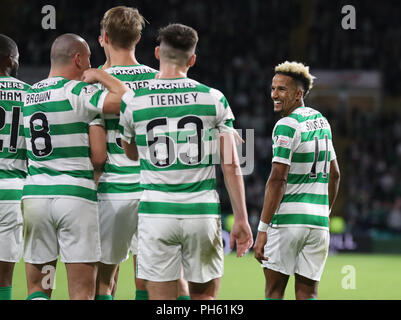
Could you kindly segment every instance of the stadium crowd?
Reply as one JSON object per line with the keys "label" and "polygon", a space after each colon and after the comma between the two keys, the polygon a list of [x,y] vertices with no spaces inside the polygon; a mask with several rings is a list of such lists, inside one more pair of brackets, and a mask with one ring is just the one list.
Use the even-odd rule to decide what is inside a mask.
{"label": "stadium crowd", "polygon": [[[72,1],[62,0],[45,3],[55,5],[57,16],[57,26],[55,30],[43,30],[40,23],[43,16],[41,10],[44,2],[9,1],[9,11],[6,18],[2,20],[2,32],[14,38],[20,49],[20,66],[48,66],[50,43],[59,35],[66,32],[74,32],[86,39],[92,51],[91,66],[98,66],[104,62],[104,54],[97,41],[100,18],[107,9],[118,4],[138,7],[148,21],[137,49],[137,55],[141,63],[157,68],[158,64],[154,57],[155,36],[159,27],[170,22],[179,22],[190,25],[198,30],[200,40],[197,55],[198,62],[189,75],[224,92],[236,117],[236,127],[240,129],[254,128],[255,160],[253,174],[245,176],[248,210],[251,226],[256,230],[263,201],[265,183],[270,172],[271,148],[271,130],[278,117],[273,114],[269,88],[274,65],[285,60],[301,60],[311,66],[311,73],[315,69],[355,69],[378,70],[383,74],[383,94],[394,95],[401,90],[401,82],[397,80],[401,71],[399,43],[401,36],[401,26],[396,8],[400,6],[397,1],[387,1],[376,3],[361,1],[268,1],[250,0],[246,2],[236,1],[214,1],[210,0],[193,2],[177,0],[88,2],[76,2],[76,8]],[[363,232],[375,228],[401,231],[401,187],[400,182],[401,134],[400,115],[368,114],[355,111],[353,115],[354,127],[344,127],[339,120],[333,128],[334,140],[347,140],[346,165],[342,170],[341,188],[345,188],[345,199],[342,213],[348,224],[348,231]],[[346,4],[354,4],[357,14],[357,29],[345,31],[341,26],[341,7]],[[230,208],[227,194],[220,188],[223,213],[230,213]],[[303,36],[304,47],[294,45],[295,36]],[[341,118],[341,111],[327,113],[327,118]],[[19,21],[19,28],[13,28],[12,19]],[[299,30],[300,25],[307,26],[306,30]],[[292,15],[288,20],[289,12],[300,12]]]}

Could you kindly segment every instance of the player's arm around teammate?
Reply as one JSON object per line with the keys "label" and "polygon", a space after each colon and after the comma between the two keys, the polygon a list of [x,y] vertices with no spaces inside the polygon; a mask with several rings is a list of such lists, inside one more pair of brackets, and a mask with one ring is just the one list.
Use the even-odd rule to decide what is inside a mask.
{"label": "player's arm around teammate", "polygon": [[[29,300],[38,296],[49,299],[53,288],[44,288],[42,282],[44,275],[42,266],[49,265],[56,266],[58,253],[66,264],[70,299],[93,299],[95,293],[96,263],[100,256],[100,245],[98,237],[98,222],[95,185],[85,174],[85,179],[76,176],[61,166],[56,169],[63,173],[64,181],[56,177],[52,182],[56,187],[41,189],[35,186],[35,175],[24,188],[24,195],[29,206],[24,201],[25,245],[24,259],[26,264]],[[90,51],[86,42],[78,36],[71,34],[66,34],[56,38],[51,51],[51,60],[52,64],[48,79],[43,80],[39,85],[50,91],[47,96],[51,97],[52,90],[63,97],[66,108],[65,119],[51,108],[47,111],[52,114],[40,114],[48,121],[69,125],[62,121],[70,121],[88,124],[100,113],[104,103],[116,104],[119,108],[121,96],[125,91],[118,91],[125,85],[116,84],[117,92],[113,89],[106,93],[95,87],[79,81],[82,76],[83,71],[90,67]],[[78,170],[80,166],[86,169],[90,167],[90,157],[73,157],[66,163]],[[54,148],[64,143],[68,146],[72,139],[59,139],[55,137],[53,143],[51,134],[47,134],[47,146]],[[46,242],[46,246],[40,247],[34,245],[38,238],[44,237],[44,232],[40,230],[45,224],[47,228],[47,235],[50,240]],[[88,131],[83,129],[81,142],[86,150],[89,146]],[[26,128],[35,131],[35,127],[29,126],[32,114],[26,113]],[[26,101],[26,105],[32,105],[33,111],[40,107],[33,102]],[[72,188],[55,188],[71,182]],[[114,79],[106,73],[103,77],[113,83]],[[43,202],[52,203],[47,209],[43,210]],[[36,152],[47,157],[51,152],[46,154],[41,149]],[[37,160],[32,154],[30,161],[35,164]],[[82,200],[89,206],[83,209]],[[42,166],[47,163],[46,159],[41,162]],[[31,140],[26,141],[36,148]],[[77,150],[72,148],[71,155]],[[61,215],[66,219],[58,219]],[[70,205],[64,205],[68,200]],[[51,221],[57,218],[57,223]],[[86,215],[79,215],[84,211]]]}
{"label": "player's arm around teammate", "polygon": [[86,70],[85,70],[81,79],[83,81],[89,83],[96,83],[100,82],[105,86],[108,91],[104,101],[102,112],[106,114],[119,114],[120,111],[121,99],[125,92],[129,91],[129,88],[122,82],[116,78],[110,75],[106,72],[100,69],[91,68]]}

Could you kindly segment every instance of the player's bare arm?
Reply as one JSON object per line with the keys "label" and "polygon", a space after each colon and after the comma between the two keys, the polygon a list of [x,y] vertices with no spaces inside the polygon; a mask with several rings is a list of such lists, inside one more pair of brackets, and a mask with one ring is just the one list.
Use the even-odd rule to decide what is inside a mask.
{"label": "player's bare arm", "polygon": [[109,92],[106,97],[104,103],[103,109],[103,113],[110,114],[118,114],[120,111],[121,98],[125,92],[129,91],[129,88],[122,82],[101,69],[96,69],[92,68],[85,71],[82,77],[82,81],[90,83],[96,83],[100,82],[106,87]]}
{"label": "player's bare arm", "polygon": [[329,209],[331,210],[334,203],[336,199],[338,192],[340,181],[340,172],[338,164],[336,159],[335,159],[330,162],[330,171],[328,188],[329,202]]}
{"label": "player's bare arm", "polygon": [[225,133],[220,136],[220,151],[222,160],[222,164],[221,164],[224,177],[225,185],[229,195],[235,219],[235,221],[230,236],[230,247],[233,248],[235,242],[237,247],[237,256],[241,257],[252,247],[253,241],[252,233],[248,222],[248,218],[245,199],[245,191],[243,179],[241,172],[233,134]]}
{"label": "player's bare arm", "polygon": [[[288,174],[290,167],[285,164],[274,162],[272,165],[272,169],[268,180],[266,184],[265,191],[264,203],[262,211],[260,220],[265,224],[269,224],[281,201],[285,192],[287,181]],[[260,263],[264,260],[268,260],[264,255],[264,247],[267,241],[267,232],[258,231],[254,247],[254,256]]]}
{"label": "player's bare arm", "polygon": [[106,132],[103,126],[97,125],[91,125],[89,128],[89,137],[91,156],[91,161],[93,165],[94,169],[94,176],[96,185],[101,174],[105,163],[107,158],[106,139]]}

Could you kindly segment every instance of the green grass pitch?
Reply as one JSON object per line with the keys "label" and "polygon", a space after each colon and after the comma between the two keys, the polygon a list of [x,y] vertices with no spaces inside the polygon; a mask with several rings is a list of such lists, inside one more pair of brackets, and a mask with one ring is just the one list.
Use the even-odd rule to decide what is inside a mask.
{"label": "green grass pitch", "polygon": [[[329,255],[319,287],[319,300],[401,300],[401,255],[348,254]],[[251,253],[239,259],[233,254],[225,255],[225,270],[218,298],[226,300],[264,300],[264,278],[262,269]],[[115,300],[130,300],[134,298],[134,277],[132,257],[121,265],[118,287]],[[16,264],[13,283],[13,299],[19,300],[25,299],[27,295],[25,270],[23,262]],[[68,299],[67,282],[64,264],[59,262],[56,275],[56,286],[51,299]],[[290,277],[287,288],[285,299],[294,300],[294,278]]]}

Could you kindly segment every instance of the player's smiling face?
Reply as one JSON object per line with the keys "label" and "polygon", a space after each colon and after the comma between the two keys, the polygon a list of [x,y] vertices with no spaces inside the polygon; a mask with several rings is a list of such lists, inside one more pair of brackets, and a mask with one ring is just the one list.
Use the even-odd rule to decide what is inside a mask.
{"label": "player's smiling face", "polygon": [[[276,74],[273,78],[272,82],[271,91],[271,97],[273,101],[274,105],[274,112],[280,112],[282,116],[286,116],[290,114],[294,109],[302,105],[302,101],[299,99],[300,95],[299,90],[296,84],[292,78],[288,76],[280,74]],[[301,95],[302,98],[302,92]]]}

